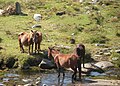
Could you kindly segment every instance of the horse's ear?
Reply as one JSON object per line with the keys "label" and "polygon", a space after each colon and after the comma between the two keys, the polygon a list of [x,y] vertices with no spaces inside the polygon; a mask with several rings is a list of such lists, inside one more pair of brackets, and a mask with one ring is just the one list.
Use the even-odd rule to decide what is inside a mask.
{"label": "horse's ear", "polygon": [[51,49],[49,46],[48,49]]}
{"label": "horse's ear", "polygon": [[55,48],[56,46],[55,45],[51,48]]}
{"label": "horse's ear", "polygon": [[33,30],[30,31],[33,33]]}

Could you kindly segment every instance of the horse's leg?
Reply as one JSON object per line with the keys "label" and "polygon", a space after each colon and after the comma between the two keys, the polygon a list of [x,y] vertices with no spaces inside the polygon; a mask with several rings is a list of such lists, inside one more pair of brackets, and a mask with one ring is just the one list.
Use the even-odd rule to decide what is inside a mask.
{"label": "horse's leg", "polygon": [[61,67],[61,72],[63,73],[63,77],[64,79],[65,75],[64,69],[65,68]]}
{"label": "horse's leg", "polygon": [[85,68],[85,51],[82,57],[83,59],[83,68]]}
{"label": "horse's leg", "polygon": [[29,47],[28,53],[30,56],[30,44]]}
{"label": "horse's leg", "polygon": [[85,60],[83,55],[83,68],[85,68],[85,64],[84,66],[85,63],[84,60]]}
{"label": "horse's leg", "polygon": [[56,64],[58,71],[58,79],[60,76],[60,70],[61,68],[58,57],[57,55],[55,58],[54,56],[54,60]]}
{"label": "horse's leg", "polygon": [[83,44],[83,56],[82,54],[83,62],[83,68],[85,68],[85,64],[84,66],[85,62],[85,46]]}
{"label": "horse's leg", "polygon": [[37,43],[35,43],[35,55],[36,53],[37,47]]}
{"label": "horse's leg", "polygon": [[72,76],[72,80],[76,80],[77,68],[78,67],[74,68],[75,69],[71,68],[75,71],[74,72]]}
{"label": "horse's leg", "polygon": [[38,52],[39,54],[40,47],[40,43],[38,43]]}
{"label": "horse's leg", "polygon": [[33,54],[33,49],[34,43],[32,43],[32,52]]}
{"label": "horse's leg", "polygon": [[80,82],[81,80],[81,59],[80,57],[77,63],[78,64],[79,76]]}
{"label": "horse's leg", "polygon": [[21,46],[21,50],[23,51],[20,52],[24,53],[24,49],[22,44]]}
{"label": "horse's leg", "polygon": [[19,45],[21,53],[24,53],[23,45],[22,44],[20,38],[19,41]]}
{"label": "horse's leg", "polygon": [[63,69],[63,77],[65,77],[65,74]]}
{"label": "horse's leg", "polygon": [[58,79],[60,76],[60,66],[58,69]]}

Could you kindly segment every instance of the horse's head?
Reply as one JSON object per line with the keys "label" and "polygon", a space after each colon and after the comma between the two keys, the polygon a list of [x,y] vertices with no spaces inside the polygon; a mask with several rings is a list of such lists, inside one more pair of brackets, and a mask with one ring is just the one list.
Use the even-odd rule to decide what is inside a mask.
{"label": "horse's head", "polygon": [[36,30],[31,30],[30,33],[30,37],[33,42],[36,42],[36,38],[37,40],[36,36],[37,32]]}
{"label": "horse's head", "polygon": [[54,56],[60,53],[60,52],[52,47],[53,48],[48,47],[48,56],[49,58],[56,57]]}
{"label": "horse's head", "polygon": [[43,41],[42,40],[42,33],[35,30],[31,30],[32,36],[33,37],[31,37],[33,42],[36,43]]}
{"label": "horse's head", "polygon": [[48,58],[51,58],[52,56],[51,52],[52,54],[52,50],[49,46],[48,49]]}
{"label": "horse's head", "polygon": [[82,56],[82,58],[84,54],[85,56],[85,46],[82,44],[78,44],[76,47],[75,51],[78,56]]}

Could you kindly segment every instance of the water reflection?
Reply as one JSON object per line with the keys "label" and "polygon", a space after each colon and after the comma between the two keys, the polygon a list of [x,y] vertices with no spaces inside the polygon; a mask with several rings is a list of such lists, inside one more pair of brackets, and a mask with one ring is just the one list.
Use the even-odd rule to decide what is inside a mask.
{"label": "water reflection", "polygon": [[[67,71],[65,72],[65,76],[64,78],[61,74],[60,78],[58,78],[58,73],[54,71],[48,72],[48,70],[45,71],[44,70],[35,72],[31,71],[27,72],[25,72],[21,71],[23,72],[11,70],[9,71],[6,73],[5,73],[3,77],[0,77],[0,86],[14,86],[12,85],[16,86],[20,85],[21,86],[29,85],[30,86],[84,86],[82,85],[87,86],[91,83],[95,83],[97,82],[90,79],[91,78],[87,78],[83,76],[82,77],[82,83],[78,82],[80,81],[75,81],[75,83],[72,83],[72,72]],[[96,72],[91,72],[91,76],[93,76],[94,74],[94,76],[98,75],[100,76],[104,76],[107,74],[102,73],[104,74],[100,74]],[[105,72],[108,73],[110,72]],[[47,71],[47,73],[45,72]]]}
{"label": "water reflection", "polygon": [[63,76],[62,78],[62,75],[59,79],[57,73],[54,74],[48,74],[43,76],[41,81],[41,85],[40,86],[48,85],[49,86],[67,86],[68,84],[72,84],[71,75],[71,73],[66,73],[64,78]]}

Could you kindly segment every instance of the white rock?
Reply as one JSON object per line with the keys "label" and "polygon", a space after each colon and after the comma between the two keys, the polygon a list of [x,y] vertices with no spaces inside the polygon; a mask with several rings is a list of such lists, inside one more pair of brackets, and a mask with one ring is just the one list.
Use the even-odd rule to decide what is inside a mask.
{"label": "white rock", "polygon": [[41,17],[42,17],[41,14],[34,14],[33,18],[37,21],[40,21]]}
{"label": "white rock", "polygon": [[4,11],[5,10],[0,9],[0,15],[2,15]]}

